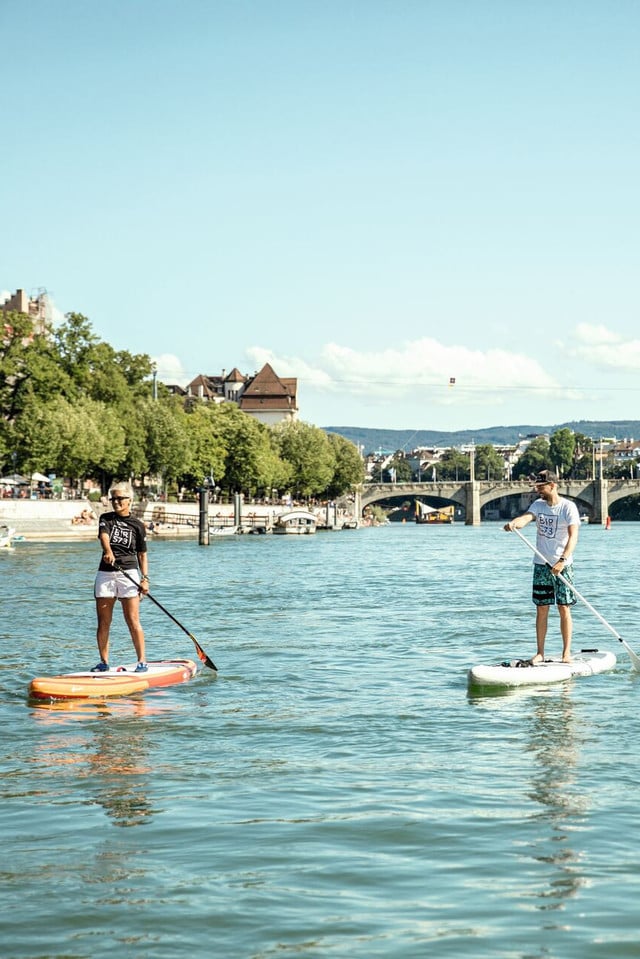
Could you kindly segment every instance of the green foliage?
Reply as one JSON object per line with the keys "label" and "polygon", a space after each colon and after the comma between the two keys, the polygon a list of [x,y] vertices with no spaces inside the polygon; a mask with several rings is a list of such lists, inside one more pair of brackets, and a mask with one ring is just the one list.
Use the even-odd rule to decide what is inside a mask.
{"label": "green foliage", "polygon": [[189,406],[188,410],[185,414],[185,427],[189,440],[189,457],[185,461],[180,477],[181,484],[191,488],[199,488],[206,477],[213,477],[219,486],[225,470],[226,448],[223,438],[216,406],[201,402]]}
{"label": "green foliage", "polygon": [[525,452],[518,461],[513,470],[513,478],[527,477],[531,474],[543,469],[552,467],[549,441],[543,436],[538,436],[532,440]]}
{"label": "green foliage", "polygon": [[104,472],[116,471],[125,454],[125,433],[114,410],[106,405],[82,396],[72,405],[64,396],[56,396],[47,406],[33,399],[15,423],[12,432],[13,448],[17,452],[20,468],[28,472],[49,469],[75,480],[87,476],[99,476]]}
{"label": "green foliage", "polygon": [[292,489],[298,497],[307,498],[325,493],[333,480],[336,464],[334,451],[325,432],[319,428],[303,422],[277,424],[273,429],[281,456],[292,466]]}
{"label": "green foliage", "polygon": [[265,427],[252,417],[245,415],[235,404],[223,403],[214,409],[217,419],[217,430],[225,449],[224,473],[221,484],[229,491],[243,491],[252,496],[264,483],[261,471],[262,458],[269,447],[269,441]]}
{"label": "green foliage", "polygon": [[164,483],[196,488],[210,475],[226,491],[270,496],[275,488],[281,493],[293,490],[300,495],[338,495],[362,480],[363,466],[356,447],[342,437],[329,438],[324,431],[306,424],[289,424],[269,429],[231,403],[214,404],[192,403],[188,408],[159,384],[158,400],[151,399],[151,357],[115,350],[95,335],[86,316],[71,312],[57,329],[38,334],[30,317],[17,313],[7,313],[0,328],[0,467],[10,462],[17,470],[55,472],[74,481],[90,477],[99,482],[104,491],[115,476],[142,479],[149,475],[160,476]]}
{"label": "green foliage", "polygon": [[387,482],[393,481],[398,483],[411,481],[412,477],[412,471],[411,466],[406,459],[401,453],[396,453],[383,471],[382,481]]}
{"label": "green foliage", "polygon": [[[328,438],[329,444],[332,449],[335,463],[333,476],[328,485],[326,492],[328,498],[334,499],[352,488],[363,483],[365,475],[364,462],[356,446],[339,434],[329,433]],[[411,470],[405,459],[401,459],[402,464],[409,469],[409,479],[411,479]]]}
{"label": "green foliage", "polygon": [[443,480],[468,480],[470,473],[470,459],[469,454],[463,453],[457,449],[450,449],[445,452],[436,466],[438,477]]}
{"label": "green foliage", "polygon": [[551,461],[554,465],[556,472],[563,476],[569,474],[574,462],[574,455],[576,447],[576,438],[574,433],[568,428],[562,428],[551,435],[549,446]]}
{"label": "green foliage", "polygon": [[151,401],[141,405],[141,418],[145,428],[145,451],[147,463],[145,471],[163,476],[166,481],[173,482],[184,473],[185,463],[190,462],[192,447],[187,421],[186,414],[168,404]]}
{"label": "green foliage", "polygon": [[51,349],[50,339],[47,334],[36,333],[32,319],[24,314],[12,312],[3,315],[0,330],[0,410],[3,421],[13,423],[36,398],[44,402],[68,385],[67,376],[60,369],[55,353]]}
{"label": "green foliage", "polygon": [[475,449],[475,478],[478,480],[503,479],[505,474],[505,465],[504,458],[498,453],[493,445],[487,444],[480,444]]}
{"label": "green foliage", "polygon": [[65,322],[54,332],[53,342],[61,369],[67,374],[69,385],[67,394],[72,398],[81,394],[109,403],[124,403],[136,399],[150,396],[149,378],[152,372],[152,361],[146,354],[133,355],[126,351],[116,351],[108,344],[99,340],[91,331],[89,320],[81,314],[71,313],[66,315]]}

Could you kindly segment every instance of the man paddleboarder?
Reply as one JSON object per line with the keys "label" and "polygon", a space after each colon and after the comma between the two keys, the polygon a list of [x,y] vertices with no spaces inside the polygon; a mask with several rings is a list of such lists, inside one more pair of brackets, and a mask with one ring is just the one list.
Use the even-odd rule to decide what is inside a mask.
{"label": "man paddleboarder", "polygon": [[558,476],[549,469],[544,469],[532,477],[538,498],[532,502],[524,513],[504,525],[504,530],[508,532],[520,529],[535,520],[537,529],[536,548],[543,558],[534,555],[532,600],[536,606],[536,627],[537,653],[530,661],[532,666],[544,661],[544,652],[550,606],[557,604],[560,620],[560,629],[563,643],[562,662],[571,662],[572,619],[571,608],[576,603],[577,598],[570,585],[573,581],[572,570],[574,552],[577,545],[580,517],[575,503],[559,495],[557,487]]}

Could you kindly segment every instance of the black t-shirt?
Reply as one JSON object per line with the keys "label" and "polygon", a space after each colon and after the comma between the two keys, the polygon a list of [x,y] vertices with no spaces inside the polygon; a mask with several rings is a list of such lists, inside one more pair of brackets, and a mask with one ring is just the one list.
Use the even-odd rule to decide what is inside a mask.
{"label": "black t-shirt", "polygon": [[[98,536],[104,532],[108,532],[110,544],[117,564],[124,569],[138,569],[137,553],[147,552],[146,533],[144,524],[134,516],[121,517],[114,512],[108,512],[101,515],[98,528]],[[114,568],[101,559],[99,570],[112,572]]]}

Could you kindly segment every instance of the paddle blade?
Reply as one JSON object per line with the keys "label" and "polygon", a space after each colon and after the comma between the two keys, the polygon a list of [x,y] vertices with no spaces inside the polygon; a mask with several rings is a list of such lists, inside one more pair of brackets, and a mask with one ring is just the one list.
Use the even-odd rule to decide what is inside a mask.
{"label": "paddle blade", "polygon": [[201,662],[209,668],[217,672],[217,667],[209,657],[204,651],[195,638],[190,634],[189,635],[193,642],[196,650],[197,655]]}
{"label": "paddle blade", "polygon": [[634,670],[640,672],[640,659],[627,643],[620,637],[620,638],[628,653]]}

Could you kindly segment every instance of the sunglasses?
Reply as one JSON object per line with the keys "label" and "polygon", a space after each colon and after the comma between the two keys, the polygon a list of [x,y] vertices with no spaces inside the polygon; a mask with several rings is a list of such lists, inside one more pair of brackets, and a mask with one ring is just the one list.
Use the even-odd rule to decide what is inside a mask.
{"label": "sunglasses", "polygon": [[112,496],[111,498],[111,502],[114,503],[121,503],[127,501],[129,501],[130,497],[125,496],[119,497],[121,496]]}

